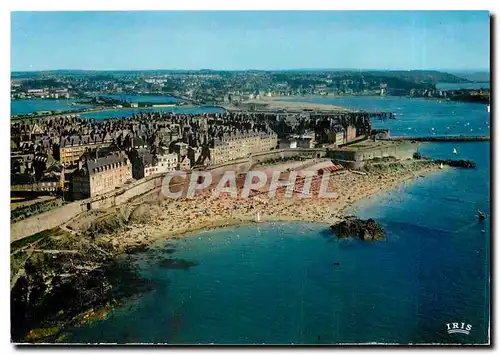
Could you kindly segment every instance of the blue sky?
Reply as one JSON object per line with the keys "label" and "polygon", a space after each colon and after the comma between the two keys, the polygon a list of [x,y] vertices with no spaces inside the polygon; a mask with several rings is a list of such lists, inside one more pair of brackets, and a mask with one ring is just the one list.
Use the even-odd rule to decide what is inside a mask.
{"label": "blue sky", "polygon": [[451,11],[443,12],[407,11],[374,11],[246,12],[223,11],[213,12],[136,11],[132,12],[13,12],[11,16],[11,67],[12,71],[63,69],[123,70],[132,69],[282,69],[315,68],[404,69],[425,69],[468,70],[489,68],[490,42],[489,12],[483,11]]}

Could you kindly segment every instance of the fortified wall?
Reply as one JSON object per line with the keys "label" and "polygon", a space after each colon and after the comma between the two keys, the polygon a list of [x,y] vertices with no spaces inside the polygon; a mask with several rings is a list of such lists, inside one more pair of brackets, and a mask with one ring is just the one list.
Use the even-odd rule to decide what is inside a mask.
{"label": "fortified wall", "polygon": [[312,158],[321,158],[327,155],[326,149],[299,149],[288,148],[284,149],[278,149],[265,152],[261,152],[253,154],[250,157],[226,162],[221,164],[211,166],[207,168],[208,171],[212,171],[216,173],[222,173],[225,171],[231,170],[240,173],[244,173],[250,170],[255,165],[270,159],[290,157],[299,155]]}
{"label": "fortified wall", "polygon": [[161,187],[164,175],[155,175],[134,182],[127,186],[97,197],[76,201],[37,215],[22,220],[16,223],[11,224],[11,242],[17,240],[21,239],[40,232],[44,230],[55,228],[67,222],[81,213],[94,209],[104,209],[120,205],[132,199],[148,193]]}
{"label": "fortified wall", "polygon": [[[124,187],[96,197],[73,202],[35,216],[29,217],[16,223],[11,224],[11,242],[17,240],[21,239],[40,232],[44,230],[55,228],[63,224],[76,217],[80,214],[89,210],[100,209],[105,209],[121,205],[133,199],[146,199],[153,198],[158,195],[161,190],[162,185],[165,174],[158,174],[134,182]],[[263,152],[255,154],[245,159],[240,159],[209,167],[207,170],[216,173],[222,173],[228,170],[232,170],[238,173],[243,173],[248,171],[255,165],[263,161],[276,158],[281,158],[299,155],[307,156],[312,158],[326,157],[326,149],[279,149],[267,152]]]}
{"label": "fortified wall", "polygon": [[355,145],[343,148],[333,149],[328,151],[327,156],[339,162],[346,167],[353,169],[358,169],[364,166],[367,160],[392,156],[393,157],[403,160],[412,158],[417,151],[418,143],[406,142],[388,142],[378,145],[373,145],[373,146],[361,144],[357,146]]}

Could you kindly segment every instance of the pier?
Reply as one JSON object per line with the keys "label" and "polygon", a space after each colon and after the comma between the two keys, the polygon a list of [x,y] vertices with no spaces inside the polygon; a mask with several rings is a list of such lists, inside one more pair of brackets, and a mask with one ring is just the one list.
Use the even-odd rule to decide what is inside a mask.
{"label": "pier", "polygon": [[490,136],[471,136],[455,135],[453,136],[423,136],[417,137],[399,136],[395,136],[384,139],[387,140],[400,140],[411,141],[426,142],[424,141],[433,142],[467,142],[486,141],[490,141]]}

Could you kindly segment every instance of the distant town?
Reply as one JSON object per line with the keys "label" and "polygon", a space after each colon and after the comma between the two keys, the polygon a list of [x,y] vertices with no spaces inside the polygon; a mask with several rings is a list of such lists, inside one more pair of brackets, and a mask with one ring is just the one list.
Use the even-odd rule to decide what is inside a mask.
{"label": "distant town", "polygon": [[[190,103],[217,105],[271,97],[278,97],[316,95],[332,96],[339,95],[378,95],[423,97],[487,102],[489,98],[489,89],[453,89],[439,88],[439,83],[463,84],[475,82],[464,77],[437,71],[276,71],[214,71],[210,70],[190,71],[109,71],[105,72],[91,71],[60,71],[46,72],[16,72],[12,74],[11,87],[11,99],[65,99],[74,98],[89,102],[105,104],[115,106],[123,104],[131,108],[136,103],[120,99],[119,95],[140,93],[147,94],[175,96]],[[118,94],[118,99],[107,101],[98,95]]]}

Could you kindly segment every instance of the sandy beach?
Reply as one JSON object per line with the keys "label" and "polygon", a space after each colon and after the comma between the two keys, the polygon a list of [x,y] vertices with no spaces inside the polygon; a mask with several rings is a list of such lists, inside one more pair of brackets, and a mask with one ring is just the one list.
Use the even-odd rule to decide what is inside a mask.
{"label": "sandy beach", "polygon": [[[316,96],[281,96],[279,97],[264,97],[257,99],[248,100],[241,102],[238,106],[230,105],[222,105],[229,110],[235,110],[246,109],[247,106],[253,105],[259,108],[272,111],[279,110],[317,110],[337,112],[350,112],[354,110],[339,106],[302,101],[301,100],[318,97]],[[286,101],[292,99],[297,101]]]}
{"label": "sandy beach", "polygon": [[154,208],[146,207],[152,215],[146,223],[129,223],[125,231],[99,235],[98,238],[104,242],[110,243],[117,252],[131,246],[148,245],[158,241],[181,237],[192,232],[232,225],[274,221],[303,221],[320,222],[332,224],[339,221],[344,215],[344,209],[359,200],[396,187],[406,182],[440,170],[437,165],[414,162],[410,166],[401,170],[381,173],[360,173],[347,170],[331,174],[328,183],[328,191],[337,193],[339,198],[319,198],[316,193],[319,188],[319,183],[314,183],[311,189],[312,197],[304,197],[296,193],[290,198],[284,196],[285,188],[278,189],[276,197],[270,198],[266,192],[248,198],[214,197],[209,188],[198,193],[192,198],[162,198],[158,201],[153,201]]}

